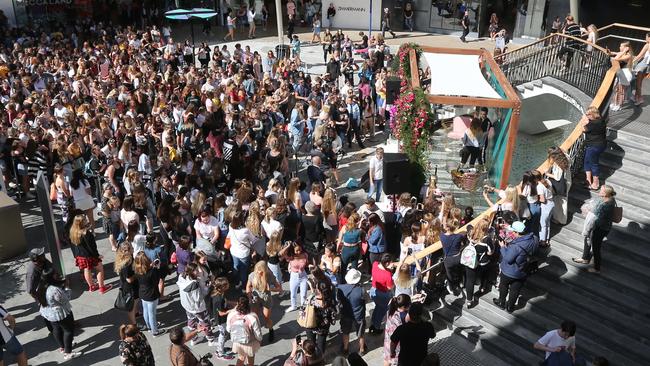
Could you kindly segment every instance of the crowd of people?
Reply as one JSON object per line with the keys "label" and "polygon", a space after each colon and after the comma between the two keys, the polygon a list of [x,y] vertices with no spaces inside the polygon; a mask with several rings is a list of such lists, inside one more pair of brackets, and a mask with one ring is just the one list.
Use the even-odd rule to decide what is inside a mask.
{"label": "crowd of people", "polygon": [[[428,354],[428,341],[436,336],[423,305],[427,298],[425,269],[434,263],[436,256],[417,254],[440,240],[448,292],[458,297],[463,291],[468,309],[476,305],[479,297],[497,284],[500,295],[493,301],[506,311],[514,311],[520,289],[533,268],[532,257],[539,245],[548,246],[550,221],[566,222],[566,197],[570,175],[566,154],[556,147],[548,152],[552,165],[548,172],[527,171],[520,186],[485,190],[499,194],[493,215],[474,224],[465,234],[455,232],[474,218],[472,209],[456,205],[453,195],[438,191],[433,178],[421,198],[403,192],[396,201],[394,225],[378,206],[383,185],[383,150],[379,147],[370,161],[370,187],[366,201],[358,207],[345,196],[337,196],[339,157],[355,144],[362,148],[386,122],[386,82],[392,57],[380,34],[355,46],[343,32],[326,33],[322,41],[327,73],[317,77],[301,71],[299,47],[285,58],[244,47],[202,47],[196,64],[187,43],[177,43],[154,27],[136,28],[96,24],[81,20],[71,28],[60,25],[49,30],[13,29],[0,47],[0,101],[4,109],[0,122],[2,170],[7,186],[28,199],[33,193],[33,178],[40,171],[51,179],[50,197],[58,205],[64,236],[89,292],[117,295],[116,307],[124,311],[125,323],[119,330],[121,362],[126,365],[154,365],[154,357],[147,338],[169,334],[172,365],[195,365],[200,362],[191,347],[205,340],[219,358],[253,366],[259,348],[275,343],[272,311],[284,295],[283,284],[289,282],[290,313],[296,311],[306,337],[297,337],[288,361],[298,365],[324,365],[333,325],[340,323],[339,354],[368,352],[364,336],[384,336],[383,357],[385,365],[436,365],[437,356]],[[72,348],[75,326],[68,283],[45,258],[43,249],[32,250],[26,284],[65,360],[83,356]],[[614,190],[592,178],[591,189],[600,189],[602,199],[591,208],[595,218],[581,264],[594,257],[599,271],[601,241],[611,226]],[[157,321],[159,303],[178,300],[164,293],[170,283],[175,281],[189,330]],[[98,249],[98,239],[106,237],[111,246],[120,289],[105,283],[104,258]],[[468,156],[482,163],[485,115],[470,129]],[[27,357],[15,339],[2,332],[8,350],[26,364]],[[596,115],[584,124],[586,133],[601,133]],[[306,174],[298,171],[296,161],[303,156],[311,159]],[[375,306],[367,328],[366,305],[371,300]],[[358,350],[351,353],[350,332],[358,338]],[[362,49],[360,65],[353,59],[354,48]],[[396,232],[400,244],[388,242],[391,230]],[[584,167],[594,170],[594,151]],[[0,307],[0,314],[12,324],[11,316]],[[553,344],[541,342],[544,351]]]}

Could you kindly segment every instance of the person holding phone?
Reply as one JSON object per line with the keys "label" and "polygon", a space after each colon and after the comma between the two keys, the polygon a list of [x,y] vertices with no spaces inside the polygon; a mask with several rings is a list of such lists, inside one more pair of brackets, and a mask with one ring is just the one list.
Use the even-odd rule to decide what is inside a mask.
{"label": "person holding phone", "polygon": [[545,351],[545,360],[547,360],[553,353],[568,352],[573,360],[574,364],[576,360],[576,350],[575,343],[576,323],[570,320],[564,320],[561,324],[560,328],[549,331],[534,344],[534,349],[538,350]]}

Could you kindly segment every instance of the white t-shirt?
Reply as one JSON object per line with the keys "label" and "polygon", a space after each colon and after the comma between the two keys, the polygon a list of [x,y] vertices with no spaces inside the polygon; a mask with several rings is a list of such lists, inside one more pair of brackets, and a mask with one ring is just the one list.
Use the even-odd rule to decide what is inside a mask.
{"label": "white t-shirt", "polygon": [[264,232],[266,234],[267,238],[270,238],[273,233],[282,229],[282,226],[280,222],[276,220],[272,219],[267,222],[266,220],[262,220],[261,224]]}
{"label": "white t-shirt", "polygon": [[383,179],[383,159],[379,160],[375,155],[370,159],[370,163],[369,168],[373,173],[373,179],[376,180]]}
{"label": "white t-shirt", "polygon": [[218,220],[214,216],[210,216],[209,222],[206,224],[203,223],[200,218],[195,221],[194,227],[197,233],[203,238],[210,241],[214,238],[214,231],[219,228]]}
{"label": "white t-shirt", "polygon": [[[556,329],[548,332],[536,342],[549,348],[564,347],[568,350],[575,347],[575,336],[570,337],[566,339],[562,338],[559,334],[560,329]],[[545,359],[550,356],[551,352],[546,352]]]}
{"label": "white t-shirt", "polygon": [[240,229],[233,229],[231,226],[228,235],[230,239],[231,246],[230,251],[231,255],[238,258],[248,258],[250,254],[251,247],[256,239],[252,233],[245,227]]}
{"label": "white t-shirt", "polygon": [[92,199],[92,196],[89,195],[85,189],[90,188],[90,184],[85,181],[80,181],[77,189],[74,189],[71,185],[70,187],[72,195],[74,201],[80,201],[88,198]]}
{"label": "white t-shirt", "polygon": [[128,227],[129,222],[133,221],[134,220],[138,222],[139,222],[139,215],[134,211],[127,211],[123,209],[120,212],[120,219],[123,224],[125,228]]}

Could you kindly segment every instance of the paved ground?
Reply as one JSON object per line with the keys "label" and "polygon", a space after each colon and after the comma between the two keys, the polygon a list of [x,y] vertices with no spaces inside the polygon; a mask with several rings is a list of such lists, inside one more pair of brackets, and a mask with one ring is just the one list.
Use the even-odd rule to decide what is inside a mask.
{"label": "paved ground", "polygon": [[[71,284],[73,309],[80,326],[75,337],[75,350],[83,352],[83,356],[67,364],[72,365],[118,365],[117,349],[118,339],[117,327],[126,321],[126,314],[114,309],[112,305],[118,292],[113,290],[104,295],[85,292],[81,277],[76,269],[69,249],[64,249],[62,253]],[[25,264],[27,259],[23,257],[0,264],[0,301],[17,319],[17,335],[27,351],[31,365],[55,365],[63,361],[55,342],[47,333],[38,315],[38,308],[24,291]],[[439,335],[430,347],[440,353],[444,365],[499,365],[498,361],[479,348],[473,336],[466,331],[434,320]],[[290,341],[301,331],[295,320],[296,312],[285,315],[284,311],[288,306],[288,299],[283,299],[274,310],[273,317],[276,323],[276,342],[272,345],[265,345],[257,354],[256,365],[282,365],[291,348]],[[40,210],[33,200],[22,203],[23,220],[29,247],[45,246]],[[372,146],[382,142],[384,138],[382,134],[378,134],[372,143],[368,141],[366,150],[359,151],[354,148],[341,162],[341,177],[343,182],[349,177],[359,178],[366,168],[365,159],[374,151]],[[184,323],[184,313],[177,298],[176,277],[168,279],[167,293],[176,299],[160,305],[158,311],[158,320],[167,328]],[[462,44],[456,37],[416,34],[407,38],[389,39],[388,44],[395,46],[407,40],[429,45],[467,47],[492,46],[484,41]],[[104,256],[108,283],[117,284],[117,279],[112,269],[114,255],[104,234],[98,229],[98,242],[100,251]],[[166,335],[155,339],[148,336],[155,353],[158,365],[170,365],[167,357],[169,342]],[[370,352],[364,357],[370,365],[381,365],[381,349],[383,337],[369,337],[368,341]],[[321,47],[305,45],[303,55],[306,62],[315,64],[314,68],[321,67],[322,59]],[[274,48],[276,37],[241,41],[242,45],[250,44],[253,49],[262,50]],[[337,326],[332,329],[333,335],[329,342],[328,359],[333,358],[338,350],[340,341]],[[364,192],[359,190],[352,192],[340,187],[339,194],[349,194],[351,200],[358,202],[364,198]],[[192,348],[197,356],[211,351],[205,342]],[[350,350],[357,350],[355,341]],[[227,364],[215,360],[216,365]],[[373,306],[369,304],[368,315]],[[8,365],[13,362],[7,357]],[[300,38],[307,39],[303,33]]]}

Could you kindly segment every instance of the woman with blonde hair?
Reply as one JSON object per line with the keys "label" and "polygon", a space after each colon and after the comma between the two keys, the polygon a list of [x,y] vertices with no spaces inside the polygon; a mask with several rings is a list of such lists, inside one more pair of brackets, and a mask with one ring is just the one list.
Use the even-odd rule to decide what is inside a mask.
{"label": "woman with blonde hair", "polygon": [[324,222],[324,226],[326,233],[326,238],[327,242],[333,242],[335,239],[338,231],[338,227],[336,203],[336,191],[329,187],[325,189],[321,206],[321,211],[323,215]]}
{"label": "woman with blonde hair", "polygon": [[120,289],[126,294],[130,294],[134,300],[133,307],[128,312],[128,316],[129,324],[136,324],[136,318],[137,300],[139,299],[138,292],[139,285],[138,284],[133,267],[134,259],[132,246],[127,243],[124,243],[118,247],[116,254],[114,265],[114,270],[117,275],[118,273],[120,284]]}
{"label": "woman with blonde hair", "polygon": [[629,91],[633,77],[632,73],[634,56],[634,52],[629,41],[625,41],[620,44],[618,52],[610,52],[610,56],[612,56],[613,60],[618,61],[620,66],[620,70],[617,74],[617,83],[615,89],[614,100],[610,107],[610,111],[617,111],[621,109],[624,102]]}
{"label": "woman with blonde hair", "polygon": [[277,215],[275,211],[275,207],[271,206],[265,210],[265,214],[263,220],[261,224],[265,237],[270,240],[272,236],[275,232],[282,231],[282,225],[277,219]]}
{"label": "woman with blonde hair", "polygon": [[270,235],[269,240],[266,246],[267,264],[269,268],[275,277],[278,284],[282,287],[283,281],[282,271],[280,265],[280,252],[282,248],[282,242],[281,244],[282,234],[282,228],[278,229],[280,230],[275,231]]}
{"label": "woman with blonde hair", "polygon": [[489,218],[485,217],[477,223],[471,232],[468,238],[469,244],[473,246],[476,252],[477,263],[475,268],[465,266],[465,289],[467,296],[466,304],[468,309],[474,307],[479,302],[474,297],[474,286],[477,278],[480,278],[480,292],[482,293],[487,290],[488,286],[489,277],[487,272],[494,249],[491,242],[487,236],[490,225]]}
{"label": "woman with blonde hair", "polygon": [[[492,187],[486,187],[483,191],[483,195],[485,200],[492,209],[493,210],[497,210],[500,205],[502,211],[511,211],[519,215],[520,201],[520,197],[516,187],[510,185],[504,190],[496,189]],[[496,193],[501,201],[496,203],[491,200],[488,193]]]}
{"label": "woman with blonde hair", "polygon": [[274,339],[273,321],[271,317],[271,310],[273,306],[273,300],[271,292],[278,292],[282,291],[282,287],[277,281],[275,277],[271,272],[266,262],[262,260],[257,262],[254,267],[253,271],[249,274],[246,288],[246,292],[251,300],[251,304],[261,309],[265,322],[266,326],[269,331],[269,343],[273,343]]}
{"label": "woman with blonde hair", "polygon": [[[105,275],[102,263],[102,257],[98,252],[94,234],[91,228],[91,224],[86,215],[87,214],[80,214],[74,217],[72,225],[70,229],[69,237],[72,244],[71,249],[75,259],[75,263],[78,268],[83,271],[83,275],[88,287],[91,292],[98,290],[102,295],[111,289],[112,285],[105,285],[104,280]],[[97,273],[97,286],[93,281],[92,274],[93,268]]]}
{"label": "woman with blonde hair", "polygon": [[248,215],[246,221],[246,227],[254,237],[252,245],[254,250],[254,255],[261,259],[265,254],[265,240],[260,218],[261,215],[259,205],[257,201],[253,201],[249,206]]}

